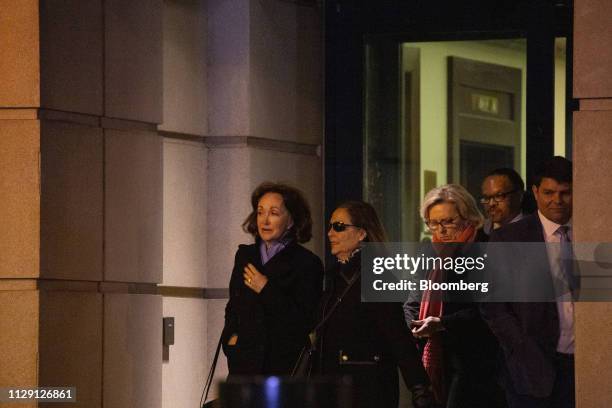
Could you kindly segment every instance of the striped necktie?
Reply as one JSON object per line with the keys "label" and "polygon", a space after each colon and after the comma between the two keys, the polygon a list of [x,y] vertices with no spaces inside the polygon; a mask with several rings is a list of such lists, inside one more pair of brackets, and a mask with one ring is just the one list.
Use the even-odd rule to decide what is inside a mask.
{"label": "striped necktie", "polygon": [[556,231],[560,238],[560,249],[561,261],[560,263],[563,274],[568,284],[570,290],[573,291],[579,287],[579,280],[574,272],[574,258],[575,258],[573,250],[572,243],[569,233],[569,226],[565,225],[561,225]]}

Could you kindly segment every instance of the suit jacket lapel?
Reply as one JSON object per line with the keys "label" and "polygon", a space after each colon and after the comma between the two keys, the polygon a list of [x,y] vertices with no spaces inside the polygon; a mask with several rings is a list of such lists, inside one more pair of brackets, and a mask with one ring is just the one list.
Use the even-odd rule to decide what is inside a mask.
{"label": "suit jacket lapel", "polygon": [[262,263],[260,251],[259,246],[259,241],[256,241],[256,243],[248,247],[247,261],[254,265],[260,272],[265,274],[264,272],[265,268]]}
{"label": "suit jacket lapel", "polygon": [[526,240],[529,242],[545,242],[544,235],[544,231],[537,212],[527,217],[529,222],[527,230],[528,235]]}
{"label": "suit jacket lapel", "polygon": [[[531,226],[529,229],[533,242],[540,242],[545,243],[544,230],[538,214],[537,212],[531,215],[532,219],[530,220]],[[558,312],[556,306],[554,302],[549,301],[542,305],[547,311],[547,312],[552,319],[558,322]],[[547,250],[544,244],[544,251],[543,256],[546,260],[547,270],[547,275],[550,279],[550,287],[553,288],[553,283],[551,265]],[[554,289],[552,289],[552,294],[554,297]],[[558,328],[558,323],[556,325]]]}

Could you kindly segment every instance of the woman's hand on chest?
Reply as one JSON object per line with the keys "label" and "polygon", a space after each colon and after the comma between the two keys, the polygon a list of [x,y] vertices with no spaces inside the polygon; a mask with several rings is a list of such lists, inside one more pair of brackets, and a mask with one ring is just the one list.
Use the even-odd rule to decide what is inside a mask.
{"label": "woman's hand on chest", "polygon": [[259,294],[268,283],[268,278],[263,274],[252,264],[248,263],[244,268],[243,278],[245,286],[252,290],[256,293]]}

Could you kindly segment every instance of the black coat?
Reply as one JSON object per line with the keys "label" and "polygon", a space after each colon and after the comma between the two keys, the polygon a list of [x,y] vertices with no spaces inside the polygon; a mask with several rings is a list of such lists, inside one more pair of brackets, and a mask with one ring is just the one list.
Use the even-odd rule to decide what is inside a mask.
{"label": "black coat", "polygon": [[[504,407],[505,403],[502,388],[498,385],[499,369],[498,359],[499,351],[498,342],[481,315],[479,308],[479,303],[466,302],[465,294],[459,294],[447,293],[443,306],[441,320],[444,330],[439,333],[442,341],[443,359],[445,366],[445,381],[447,385],[448,396],[447,407],[491,408]],[[416,303],[403,305],[407,321],[418,320],[420,304]],[[455,273],[447,273],[446,278],[447,282],[457,282],[461,279],[467,279],[476,282],[483,280],[475,276],[469,277]],[[472,248],[468,245],[461,246],[462,256],[479,257],[478,247]],[[476,242],[486,242],[487,236],[479,229],[476,238]],[[420,346],[424,346],[426,342],[422,341]]]}
{"label": "black coat", "polygon": [[[305,344],[308,332],[312,329],[315,317],[315,311],[322,292],[323,276],[323,267],[320,258],[294,241],[268,261],[266,265],[262,265],[258,243],[250,245],[240,245],[235,257],[235,261],[230,283],[230,298],[225,310],[225,324],[222,334],[222,345],[227,358],[230,375],[284,375],[290,373],[301,349]],[[251,262],[269,281],[259,294],[245,286],[243,275],[246,264]],[[231,335],[238,335],[237,344],[233,346],[227,345]]]}
{"label": "black coat", "polygon": [[[419,384],[428,384],[428,380],[419,357],[414,339],[404,320],[401,303],[371,303],[361,302],[361,291],[360,276],[354,283],[322,329],[318,332],[317,354],[315,360],[315,372],[322,375],[347,375],[352,377],[355,385],[355,407],[397,407],[399,395],[398,390],[398,366],[408,386]],[[337,298],[347,286],[347,282],[343,276],[353,277],[360,272],[360,255],[358,254],[346,264],[336,264],[332,270],[328,272],[329,284],[323,296],[319,312],[319,320],[328,313]]]}
{"label": "black coat", "polygon": [[[483,305],[482,311],[490,327],[497,337],[502,348],[505,365],[504,371],[517,393],[543,398],[551,394],[555,378],[554,360],[557,344],[560,336],[558,311],[554,302],[519,302],[515,303],[492,303]],[[493,232],[491,236],[491,242],[544,242],[543,228],[537,212],[515,223],[509,224]],[[551,276],[546,251],[542,251],[541,259],[528,259],[531,265],[544,265],[544,270],[539,272],[547,276]]]}

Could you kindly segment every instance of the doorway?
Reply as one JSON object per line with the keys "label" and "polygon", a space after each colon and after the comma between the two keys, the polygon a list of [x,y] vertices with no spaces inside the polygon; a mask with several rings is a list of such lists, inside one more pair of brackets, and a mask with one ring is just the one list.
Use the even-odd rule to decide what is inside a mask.
{"label": "doorway", "polygon": [[[557,145],[566,145],[571,138],[571,124],[555,123],[556,111],[570,112],[573,105],[559,90],[571,88],[571,2],[562,0],[555,2],[516,0],[453,2],[390,1],[383,4],[374,1],[350,2],[337,0],[326,3],[326,70],[325,201],[328,214],[338,202],[348,199],[365,199],[373,202],[393,240],[415,241],[424,238],[423,224],[418,215],[418,205],[429,188],[450,182],[462,183],[476,196],[483,172],[499,166],[513,167],[527,180],[543,157],[552,156]],[[452,89],[450,74],[461,60],[505,67],[520,73],[519,85],[508,89],[481,85],[476,77],[472,89]],[[555,37],[566,37],[566,51],[561,59],[556,59]],[[566,73],[563,84],[554,81],[560,72]],[[455,96],[463,99],[463,106],[452,102]],[[565,140],[555,143],[555,134]]]}
{"label": "doorway", "polygon": [[523,101],[521,94],[522,76],[521,69],[457,57],[448,57],[449,88],[448,103],[448,165],[449,173],[448,182],[461,184],[475,197],[480,196],[480,183],[491,170],[503,167],[509,167],[521,173],[521,108]]}

